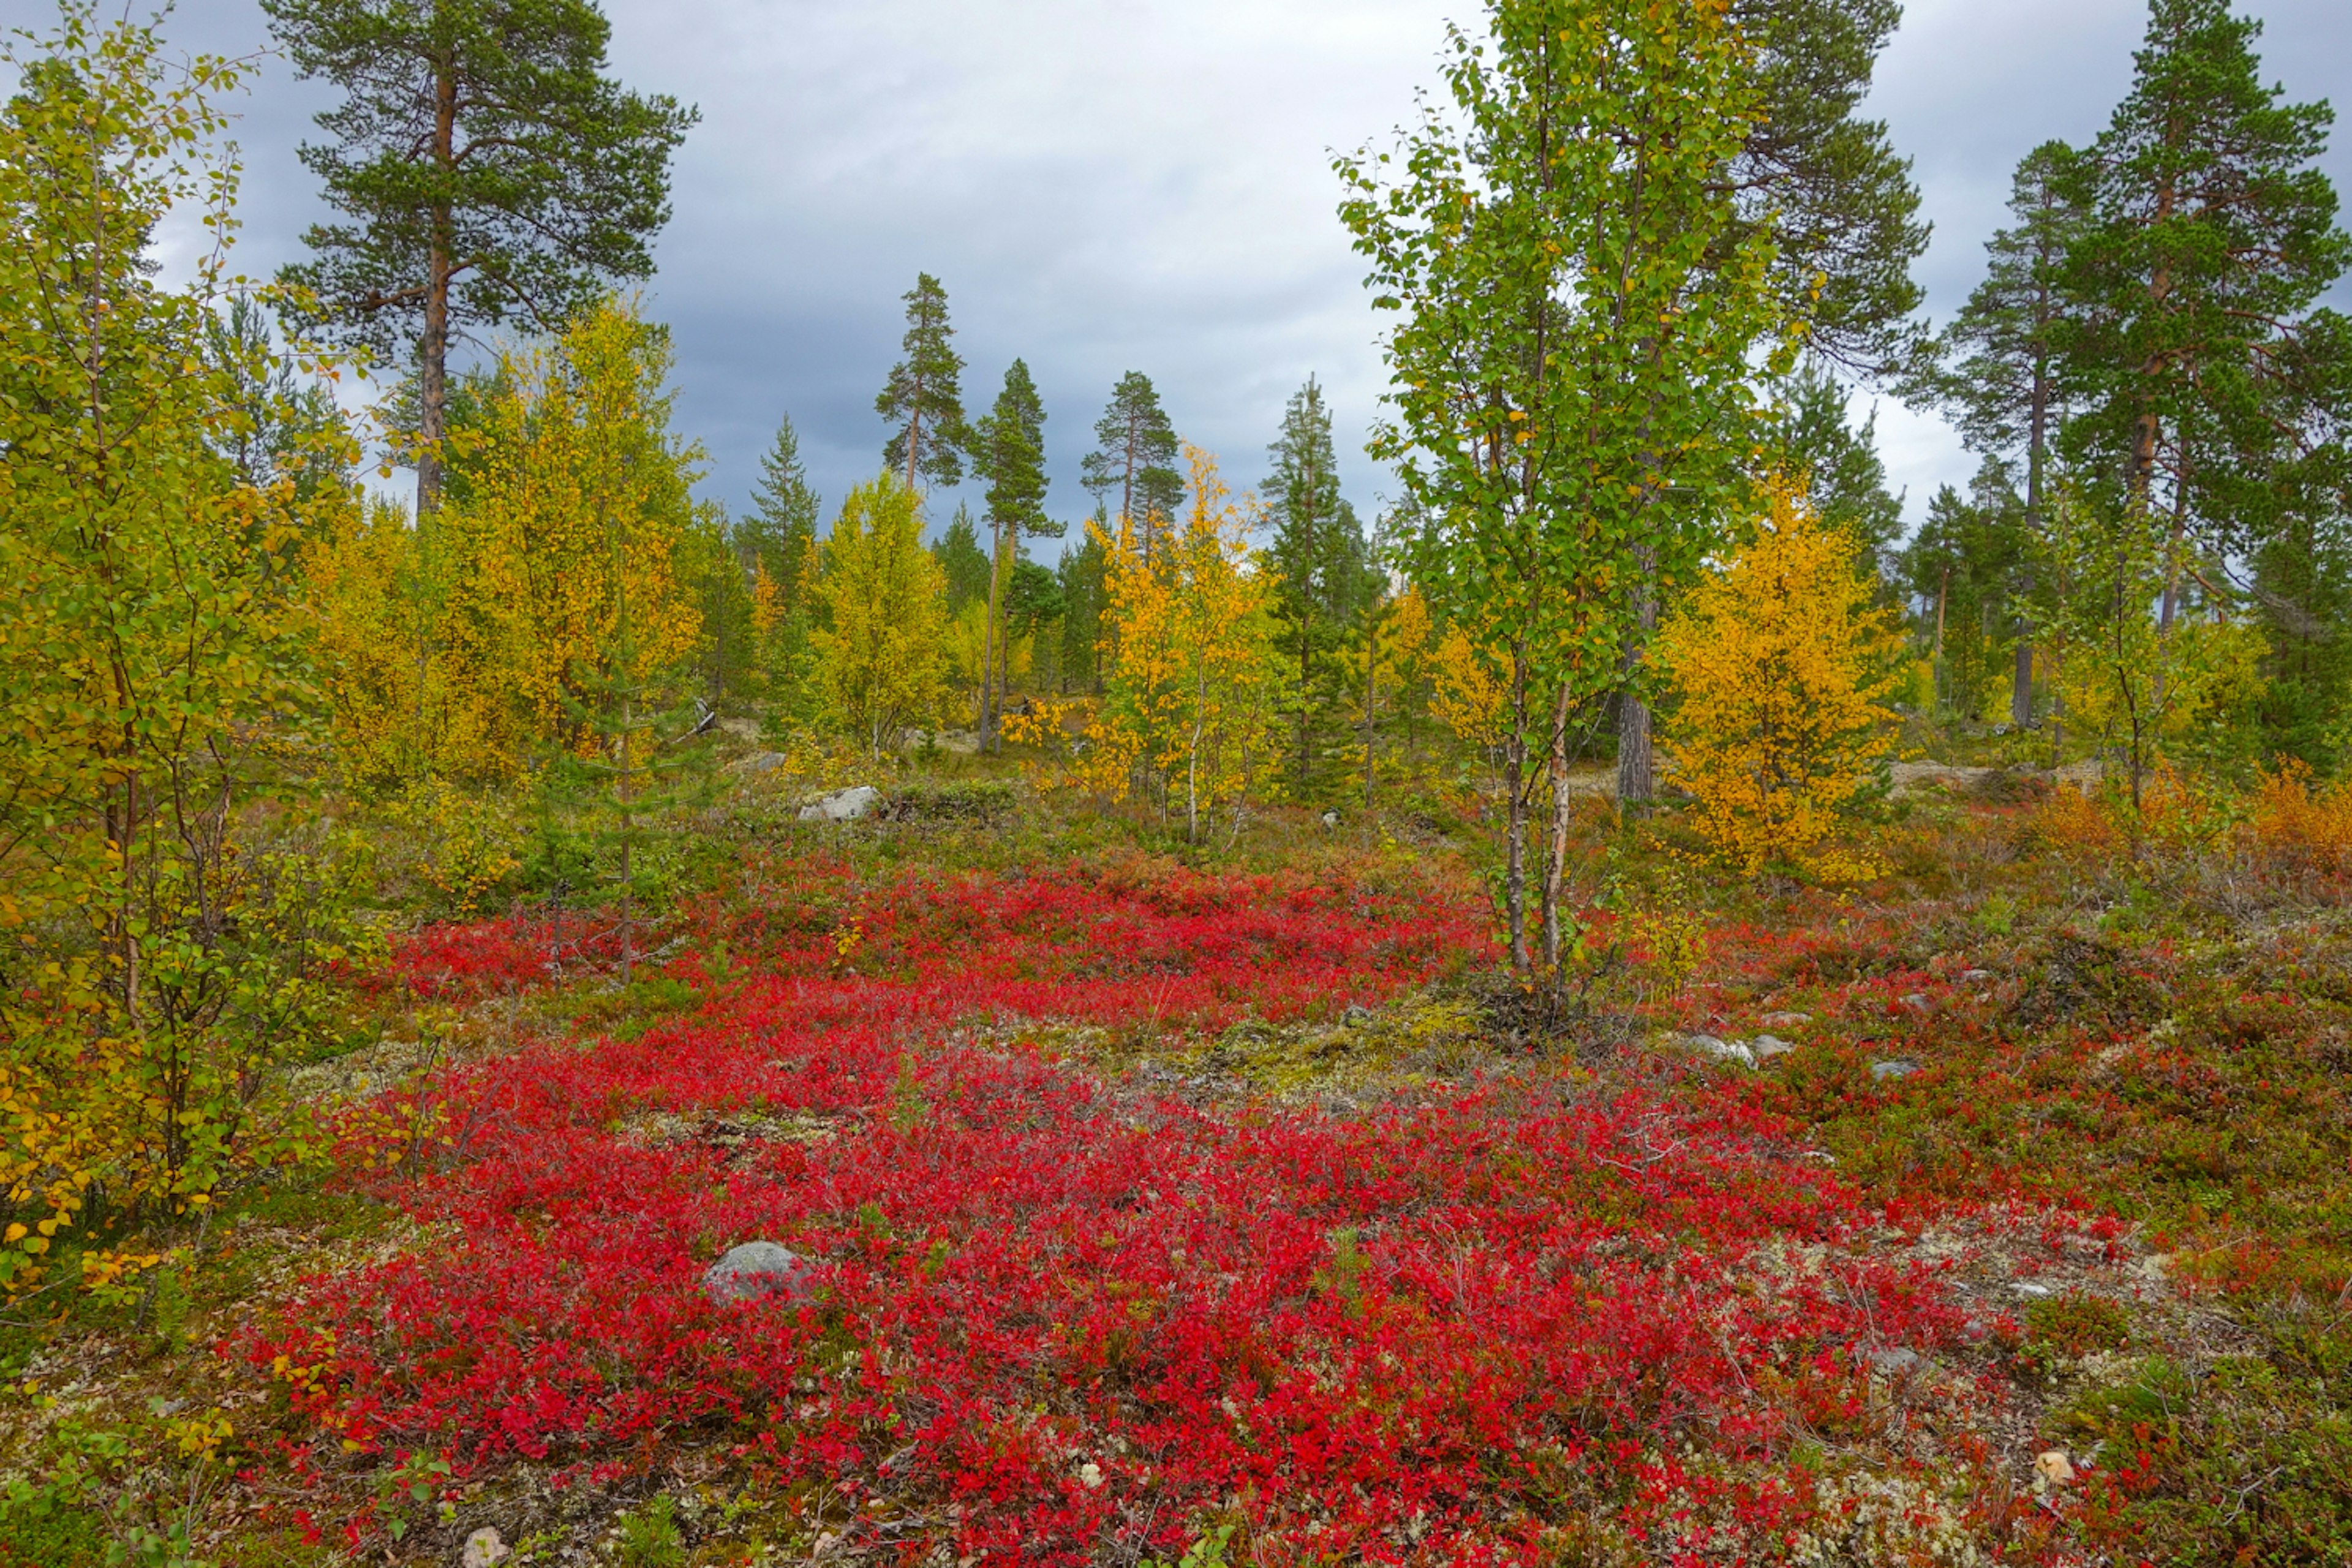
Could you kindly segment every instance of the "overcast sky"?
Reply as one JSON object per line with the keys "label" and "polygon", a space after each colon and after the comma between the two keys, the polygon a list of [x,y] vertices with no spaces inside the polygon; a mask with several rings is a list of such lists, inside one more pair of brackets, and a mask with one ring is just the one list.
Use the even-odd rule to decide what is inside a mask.
{"label": "overcast sky", "polygon": [[[794,419],[814,480],[830,501],[877,468],[884,431],[871,405],[904,330],[899,296],[927,269],[949,289],[971,412],[984,408],[1013,356],[1025,357],[1045,397],[1055,515],[1084,515],[1076,468],[1113,382],[1130,368],[1152,376],[1181,435],[1218,453],[1236,487],[1257,480],[1286,397],[1313,374],[1334,405],[1352,500],[1369,519],[1385,482],[1360,448],[1384,381],[1361,269],[1337,221],[1330,152],[1385,139],[1435,73],[1444,21],[1477,18],[1475,0],[608,0],[614,70],[630,86],[699,104],[703,118],[681,151],[649,309],[675,330],[679,424],[711,453],[708,492],[740,509],[780,415]],[[1932,315],[1948,313],[1975,282],[2017,158],[2043,139],[2092,137],[2126,86],[2146,0],[1913,0],[1869,102],[1915,163],[1936,238],[1921,269]],[[258,275],[299,254],[299,232],[320,211],[294,149],[331,95],[271,59],[237,110],[247,177],[240,268]],[[2346,0],[2255,0],[2266,75],[2301,100],[2352,89],[2352,5]],[[1940,423],[1885,400],[1879,443],[1915,521],[1937,484],[1964,481],[1975,464]],[[243,54],[268,46],[257,0],[183,0],[165,30],[183,47]],[[38,0],[0,0],[0,17],[37,26],[55,12]],[[2327,161],[2339,190],[2352,188],[2352,149],[2338,145]]]}

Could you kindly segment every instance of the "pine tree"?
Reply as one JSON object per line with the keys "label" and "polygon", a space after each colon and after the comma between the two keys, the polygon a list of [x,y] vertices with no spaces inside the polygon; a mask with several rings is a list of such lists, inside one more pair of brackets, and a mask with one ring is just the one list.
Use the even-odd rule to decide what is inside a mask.
{"label": "pine tree", "polygon": [[1368,578],[1363,531],[1352,508],[1340,493],[1329,411],[1313,377],[1286,404],[1280,437],[1268,448],[1274,466],[1261,490],[1275,532],[1268,561],[1277,575],[1276,614],[1281,629],[1276,641],[1296,676],[1297,795],[1305,799],[1311,790],[1318,717],[1336,704],[1336,693],[1321,689],[1339,674],[1333,658],[1363,604]]}
{"label": "pine tree", "polygon": [[1122,376],[1094,431],[1098,447],[1082,461],[1082,484],[1102,503],[1115,491],[1119,499],[1113,522],[1133,521],[1149,559],[1156,534],[1173,522],[1182,503],[1185,485],[1177,467],[1181,445],[1149,376],[1130,370]]}
{"label": "pine tree", "polygon": [[1924,295],[1909,271],[1929,241],[1908,161],[1895,153],[1885,122],[1860,117],[1876,61],[1901,21],[1901,0],[1730,0],[1731,20],[1748,41],[1760,107],[1729,174],[1748,219],[1769,233],[1773,245],[1772,286],[1788,318],[1805,322],[1807,342],[1815,353],[1864,376],[1884,375],[1908,364],[1918,349],[1912,318]]}
{"label": "pine tree", "polygon": [[327,204],[352,221],[313,226],[305,237],[316,258],[282,273],[313,300],[320,326],[391,356],[413,347],[419,373],[418,516],[438,506],[448,353],[471,328],[517,318],[551,331],[618,280],[652,275],[651,238],[667,220],[669,158],[698,115],[669,96],[629,93],[604,73],[611,25],[592,0],[263,0],[275,34],[303,78],[324,78],[346,92],[344,103],[317,117],[334,142],[300,149],[304,164],[322,179]]}
{"label": "pine tree", "polygon": [[2333,114],[2326,103],[2293,104],[2261,82],[2253,44],[2262,24],[2233,14],[2228,0],[2154,0],[2131,90],[2095,144],[2074,164],[2070,184],[2087,217],[2066,257],[2063,284],[2077,304],[2061,342],[2081,405],[2065,433],[2070,455],[2120,489],[2128,502],[2168,517],[2160,628],[2169,631],[2193,531],[2214,549],[2244,548],[2231,498],[2250,458],[2258,465],[2277,448],[2280,430],[2306,418],[2315,393],[2340,373],[2306,353],[2315,336],[2335,342],[2331,314],[2312,309],[2352,261],[2352,240],[2337,226],[2335,192],[2318,165]]}
{"label": "pine tree", "polygon": [[1966,495],[1948,484],[1931,499],[1926,520],[1895,561],[1895,572],[1919,609],[1920,640],[1932,650],[1939,707],[1962,721],[1980,717],[2000,673],[1995,665],[2008,648],[2025,607],[2021,602],[2029,548],[2025,507],[2008,460],[1987,457]]}
{"label": "pine tree", "polygon": [[1003,587],[1026,537],[1060,537],[1064,527],[1047,517],[1043,507],[1048,483],[1045,464],[1043,404],[1024,362],[1016,359],[1007,371],[1002,389],[990,412],[978,422],[971,444],[975,471],[987,485],[986,500],[991,533],[988,630],[984,647],[980,721],[982,746],[993,750],[1004,674]]}
{"label": "pine tree", "polygon": [[[2022,459],[2025,476],[2022,524],[2029,532],[2040,527],[2053,436],[2068,412],[2058,348],[2071,305],[2063,290],[2064,263],[2084,218],[2072,195],[2079,155],[2063,143],[2052,141],[2029,153],[2015,171],[2010,205],[2013,226],[1997,232],[1988,243],[1988,274],[1946,329],[1911,389],[1951,415],[1970,447],[1990,456]],[[2015,622],[2010,722],[2020,731],[2032,724],[2032,647],[2022,619]],[[2032,584],[2021,580],[2014,601],[2021,610]]]}
{"label": "pine tree", "polygon": [[916,287],[905,295],[907,327],[902,342],[902,358],[876,400],[877,411],[896,426],[884,450],[885,466],[912,492],[922,480],[949,488],[961,482],[963,474],[962,451],[969,440],[961,393],[961,357],[952,349],[946,293],[938,280],[928,273],[919,273]]}

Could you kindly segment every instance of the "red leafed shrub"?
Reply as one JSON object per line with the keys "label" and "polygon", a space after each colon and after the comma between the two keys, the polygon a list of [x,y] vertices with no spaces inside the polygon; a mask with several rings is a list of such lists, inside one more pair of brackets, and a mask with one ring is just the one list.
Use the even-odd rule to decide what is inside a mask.
{"label": "red leafed shrub", "polygon": [[[1632,1540],[1769,1552],[1812,1508],[1810,1471],[1780,1462],[1790,1417],[1759,1388],[1802,1388],[1811,1421],[1859,1412],[1864,1343],[1958,1344],[1962,1323],[1922,1268],[1848,1252],[1869,1215],[1831,1173],[1781,1158],[1785,1126],[1736,1103],[1702,1112],[1515,1086],[1349,1119],[1297,1109],[1207,1113],[1118,1089],[1023,1042],[1012,1020],[1214,1027],[1243,1016],[1312,1016],[1423,982],[1484,942],[1461,912],[1350,889],[1207,881],[1183,897],[1069,877],[827,889],[820,921],[779,910],[726,933],[763,972],[713,994],[701,1013],[628,1040],[540,1048],[466,1069],[446,1090],[479,1131],[449,1166],[388,1190],[450,1243],[311,1286],[291,1318],[253,1345],[333,1437],[385,1453],[429,1448],[467,1472],[520,1457],[614,1473],[644,1462],[656,1439],[698,1433],[785,1482],[814,1481],[929,1521],[927,1544],[1030,1563],[1092,1562],[1108,1540],[1174,1559],[1204,1519],[1243,1517],[1253,1542],[1326,1561],[1517,1563],[1599,1498]],[[818,1264],[814,1299],[720,1306],[698,1289],[699,1272],[730,1244],[776,1239]]]}

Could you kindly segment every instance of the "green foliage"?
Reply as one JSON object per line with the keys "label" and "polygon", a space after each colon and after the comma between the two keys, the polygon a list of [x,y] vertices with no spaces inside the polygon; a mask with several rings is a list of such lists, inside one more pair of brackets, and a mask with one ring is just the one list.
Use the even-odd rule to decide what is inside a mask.
{"label": "green foliage", "polygon": [[[1782,322],[1771,285],[1772,237],[1743,216],[1725,177],[1766,108],[1755,47],[1719,7],[1694,3],[1636,10],[1601,0],[1489,0],[1484,39],[1454,28],[1446,72],[1451,110],[1432,107],[1397,151],[1339,160],[1349,190],[1340,213],[1371,266],[1376,306],[1399,316],[1388,340],[1393,418],[1376,433],[1371,450],[1391,460],[1421,528],[1402,552],[1435,611],[1460,628],[1507,696],[1504,737],[1507,915],[1515,963],[1528,966],[1526,821],[1536,793],[1566,770],[1571,722],[1629,683],[1661,586],[1696,571],[1747,481],[1753,355]],[[1557,958],[1559,833],[1552,834],[1541,879],[1549,961]]]}
{"label": "green foliage", "polygon": [[1897,578],[1918,612],[1915,639],[1929,649],[1935,661],[1937,707],[1944,715],[1964,721],[1988,718],[2003,696],[2016,644],[2013,629],[2029,582],[2029,527],[2023,501],[2014,488],[2011,465],[1999,458],[1987,458],[1967,496],[1946,485],[1931,499],[1927,519],[1894,561]]}
{"label": "green foliage", "polygon": [[469,325],[520,318],[546,331],[603,296],[613,280],[651,276],[650,239],[667,219],[668,160],[698,116],[668,96],[632,94],[603,73],[611,25],[592,0],[489,0],[422,6],[373,0],[264,0],[274,33],[302,76],[329,80],[347,96],[317,121],[333,140],[302,147],[303,163],[321,179],[326,203],[350,221],[314,226],[305,237],[315,258],[284,271],[318,325],[393,358],[414,346],[420,365],[419,513],[436,503],[447,350]]}
{"label": "green foliage", "polygon": [[1857,566],[1875,572],[1902,531],[1901,498],[1887,491],[1885,466],[1875,448],[1875,408],[1858,428],[1848,424],[1849,394],[1824,364],[1810,358],[1779,385],[1760,437],[1772,467],[1802,483],[1822,523],[1849,533],[1859,546]]}
{"label": "green foliage", "polygon": [[962,450],[970,442],[959,384],[964,361],[952,348],[946,294],[939,280],[924,272],[906,296],[907,327],[902,344],[903,356],[876,400],[876,411],[896,426],[884,449],[884,464],[910,491],[921,481],[952,487],[963,478]]}
{"label": "green foliage", "polygon": [[947,611],[952,617],[967,605],[985,600],[991,589],[990,554],[982,547],[967,507],[959,505],[956,514],[931,552],[939,562],[945,584]]}
{"label": "green foliage", "polygon": [[730,537],[748,571],[757,569],[783,590],[787,604],[795,603],[812,569],[820,505],[818,496],[807,481],[795,429],[788,416],[781,421],[772,445],[761,458],[761,479],[753,487],[751,513],[736,521]]}
{"label": "green foliage", "polygon": [[[166,216],[191,206],[215,233],[229,228],[236,172],[205,153],[236,68],[208,58],[167,69],[151,27],[96,25],[90,7],[68,6],[56,34],[7,50],[19,87],[0,120],[0,572],[10,584],[11,612],[0,625],[0,1288],[28,1283],[58,1231],[95,1204],[120,1213],[186,1213],[242,1171],[294,1154],[301,1134],[265,1069],[334,1032],[340,1006],[329,973],[369,951],[349,911],[365,858],[354,843],[299,814],[308,784],[291,763],[311,738],[315,701],[289,567],[306,531],[349,503],[338,485],[297,483],[305,466],[331,478],[350,447],[247,323],[223,312],[226,258],[209,257],[185,289],[157,286],[144,250]],[[102,1285],[151,1261],[128,1254],[85,1260],[86,1277]],[[270,454],[237,443],[255,432],[257,406],[273,421]]]}
{"label": "green foliage", "polygon": [[1123,374],[1094,431],[1097,447],[1082,459],[1082,482],[1102,506],[1115,490],[1120,498],[1118,511],[1100,517],[1106,532],[1115,531],[1111,525],[1122,519],[1132,522],[1143,538],[1149,554],[1163,525],[1172,525],[1184,500],[1184,481],[1180,468],[1181,444],[1150,377],[1131,370]]}
{"label": "green foliage", "polygon": [[1226,1523],[1195,1539],[1175,1563],[1168,1563],[1148,1556],[1140,1560],[1138,1568],[1226,1568],[1228,1546],[1235,1531],[1235,1526]]}
{"label": "green foliage", "polygon": [[1267,559],[1276,577],[1276,647],[1296,677],[1286,705],[1294,710],[1297,738],[1293,794],[1307,800],[1330,780],[1324,729],[1340,705],[1339,685],[1346,677],[1339,650],[1372,595],[1374,582],[1360,523],[1340,491],[1329,412],[1318,385],[1312,378],[1286,405],[1281,434],[1269,449],[1274,468],[1260,489],[1274,530]]}
{"label": "green foliage", "polygon": [[1903,16],[1899,0],[1730,0],[1730,20],[1748,44],[1758,106],[1730,167],[1744,220],[1769,240],[1769,287],[1783,316],[1801,323],[1812,352],[1865,375],[1895,369],[1913,361],[1918,332],[1911,319],[1924,296],[1909,269],[1928,245],[1928,226],[1918,219],[1919,195],[1907,161],[1895,151],[1885,123],[1859,116],[1879,56]]}
{"label": "green foliage", "polygon": [[656,1496],[639,1509],[618,1516],[621,1535],[617,1558],[623,1568],[684,1568],[687,1559],[685,1543],[675,1517],[676,1500],[667,1493]]}
{"label": "green foliage", "polygon": [[1102,689],[1103,666],[1100,650],[1107,598],[1106,575],[1108,566],[1107,520],[1099,510],[1086,537],[1063,553],[1055,570],[1063,605],[1060,625],[1062,649],[1059,664],[1063,690],[1098,691]]}

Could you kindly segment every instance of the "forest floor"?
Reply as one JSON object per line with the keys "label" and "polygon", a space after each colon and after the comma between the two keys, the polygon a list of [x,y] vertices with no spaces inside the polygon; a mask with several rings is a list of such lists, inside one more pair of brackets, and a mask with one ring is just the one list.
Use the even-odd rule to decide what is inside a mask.
{"label": "forest floor", "polygon": [[[2068,815],[1941,794],[1930,782],[1890,834],[1895,872],[1848,895],[1709,883],[1666,824],[1619,830],[1598,804],[1582,826],[1581,885],[1612,889],[1561,996],[1500,981],[1472,826],[1443,816],[1264,817],[1204,868],[1144,851],[1125,826],[1003,795],[909,795],[915,808],[835,827],[744,811],[712,820],[683,896],[623,984],[608,918],[541,913],[415,931],[370,987],[368,1039],[303,1071],[338,1119],[331,1158],[226,1200],[136,1304],[20,1303],[0,1336],[8,1375],[0,1564],[452,1563],[494,1530],[506,1562],[679,1568],[742,1563],[2339,1563],[2352,1559],[2352,937],[2342,882],[2220,852],[2117,847]],[[713,1259],[746,1240],[780,1242],[803,1260],[791,1289],[730,1301],[704,1286]]]}

